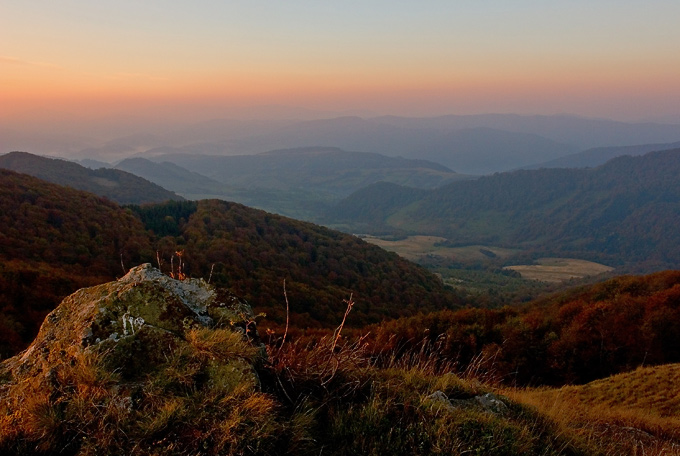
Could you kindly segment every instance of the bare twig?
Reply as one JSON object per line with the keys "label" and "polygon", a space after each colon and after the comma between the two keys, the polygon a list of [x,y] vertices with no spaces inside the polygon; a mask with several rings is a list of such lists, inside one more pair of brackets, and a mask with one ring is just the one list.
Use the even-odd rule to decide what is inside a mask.
{"label": "bare twig", "polygon": [[207,284],[210,284],[213,273],[214,268],[215,264],[213,263],[211,266],[209,277],[207,282],[209,283]]}
{"label": "bare twig", "polygon": [[283,292],[286,304],[286,324],[284,333],[283,338],[281,344],[279,348],[279,353],[286,340],[288,330],[289,326],[289,303],[286,290],[286,282],[284,278],[283,283]]}
{"label": "bare twig", "polygon": [[346,319],[352,308],[355,303],[352,298],[353,294],[350,294],[349,300],[343,300],[343,302],[347,303],[347,308],[342,321],[340,325],[336,330],[334,334],[334,339],[331,348],[331,352],[334,352],[337,343],[341,336],[341,332],[344,326]]}

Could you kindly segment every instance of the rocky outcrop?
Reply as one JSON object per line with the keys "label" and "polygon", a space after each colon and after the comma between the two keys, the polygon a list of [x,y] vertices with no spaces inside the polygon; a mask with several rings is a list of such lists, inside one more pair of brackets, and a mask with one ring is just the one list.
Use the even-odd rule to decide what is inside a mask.
{"label": "rocky outcrop", "polygon": [[[266,352],[257,339],[252,308],[228,292],[215,290],[201,279],[174,280],[147,264],[132,269],[118,281],[80,290],[65,299],[45,320],[34,342],[22,353],[0,364],[0,454],[52,454],[57,450],[63,454],[98,454],[99,442],[106,441],[111,454],[174,454],[171,450],[181,444],[191,454],[198,454],[199,445],[206,445],[217,455],[240,448],[241,442],[235,435],[251,436],[246,442],[257,441],[257,432],[270,426],[273,404],[270,397],[260,391],[257,366],[265,361]],[[199,436],[218,436],[205,443]],[[252,430],[242,427],[254,422]]]}
{"label": "rocky outcrop", "polygon": [[501,398],[492,393],[488,393],[464,399],[449,399],[444,392],[438,390],[425,398],[435,406],[451,411],[458,409],[473,409],[497,415],[501,415],[507,412],[508,408]]}
{"label": "rocky outcrop", "polygon": [[230,328],[245,335],[248,330],[255,336],[252,329],[255,316],[247,303],[222,290],[218,292],[201,279],[174,280],[149,264],[144,264],[132,269],[118,281],[80,290],[66,298],[58,307],[47,316],[34,342],[21,354],[4,362],[7,368],[16,374],[41,371],[46,372],[65,362],[74,351],[96,348],[107,351],[109,359],[117,354],[120,359],[113,359],[112,368],[125,372],[147,365],[158,358],[160,347],[174,346],[183,338],[187,330],[193,328]]}

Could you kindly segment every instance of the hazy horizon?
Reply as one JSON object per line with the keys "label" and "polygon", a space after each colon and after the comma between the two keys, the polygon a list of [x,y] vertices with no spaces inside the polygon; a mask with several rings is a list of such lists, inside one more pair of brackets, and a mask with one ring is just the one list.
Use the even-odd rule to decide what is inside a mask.
{"label": "hazy horizon", "polygon": [[358,2],[315,2],[299,0],[277,4],[258,2],[134,2],[127,0],[114,3],[73,0],[58,4],[44,0],[32,2],[2,2],[0,21],[0,119],[6,127],[53,126],[67,134],[72,123],[94,124],[134,117],[128,123],[184,123],[233,116],[258,106],[298,107],[299,118],[331,117],[344,114],[424,116],[508,113],[527,115],[569,114],[626,121],[656,121],[680,123],[680,56],[675,48],[680,39],[676,18],[680,16],[680,3],[668,1],[579,1],[557,4],[526,0],[515,2],[486,1],[460,4],[441,1],[413,4],[380,1]]}

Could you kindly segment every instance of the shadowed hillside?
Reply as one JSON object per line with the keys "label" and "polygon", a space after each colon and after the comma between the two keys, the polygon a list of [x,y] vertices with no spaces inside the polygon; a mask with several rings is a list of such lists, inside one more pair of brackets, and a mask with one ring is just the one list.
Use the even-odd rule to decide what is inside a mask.
{"label": "shadowed hillside", "polygon": [[79,288],[104,281],[123,273],[122,264],[130,265],[153,256],[152,241],[141,222],[130,212],[103,198],[81,191],[48,183],[33,177],[6,170],[0,170],[0,321],[0,356],[6,356],[22,347],[33,338],[46,313],[54,308],[63,297]]}
{"label": "shadowed hillside", "polygon": [[182,197],[140,177],[123,171],[103,168],[95,170],[88,169],[78,164],[64,160],[47,158],[23,152],[12,152],[0,157],[0,167],[31,175],[50,182],[90,192],[105,197],[122,204],[137,204],[158,202],[183,199]]}

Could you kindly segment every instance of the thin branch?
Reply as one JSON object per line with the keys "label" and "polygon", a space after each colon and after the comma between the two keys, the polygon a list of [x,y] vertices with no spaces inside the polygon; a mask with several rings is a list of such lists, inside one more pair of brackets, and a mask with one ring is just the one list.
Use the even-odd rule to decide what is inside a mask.
{"label": "thin branch", "polygon": [[283,292],[286,304],[286,324],[284,333],[282,341],[278,351],[280,352],[286,340],[287,334],[289,327],[289,303],[286,290],[286,282],[284,278],[283,283]]}
{"label": "thin branch", "polygon": [[341,335],[341,332],[344,326],[346,319],[352,308],[355,303],[352,298],[352,294],[350,294],[349,300],[343,300],[343,302],[347,303],[347,308],[342,321],[340,325],[336,330],[334,337],[333,343],[331,348],[331,352],[334,352],[337,343]]}

